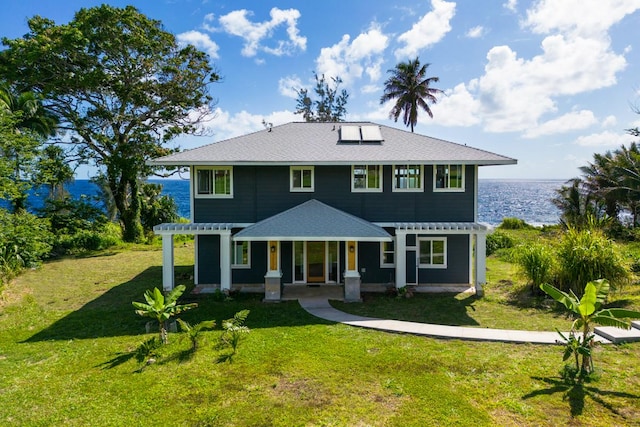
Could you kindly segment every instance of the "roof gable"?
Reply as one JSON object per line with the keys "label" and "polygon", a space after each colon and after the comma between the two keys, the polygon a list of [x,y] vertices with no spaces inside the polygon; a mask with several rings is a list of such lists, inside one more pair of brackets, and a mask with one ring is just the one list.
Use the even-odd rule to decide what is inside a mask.
{"label": "roof gable", "polygon": [[234,240],[245,240],[260,241],[273,240],[308,241],[312,240],[325,241],[345,241],[349,240],[368,241],[391,241],[391,236],[384,229],[367,221],[327,205],[315,199],[311,199],[301,204],[245,228],[234,236]]}

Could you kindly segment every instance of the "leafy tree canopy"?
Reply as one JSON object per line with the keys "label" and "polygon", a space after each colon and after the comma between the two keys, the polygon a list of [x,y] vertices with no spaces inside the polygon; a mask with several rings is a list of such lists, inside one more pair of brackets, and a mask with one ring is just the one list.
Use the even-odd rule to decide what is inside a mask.
{"label": "leafy tree canopy", "polygon": [[296,89],[298,96],[295,114],[302,114],[306,122],[337,122],[344,121],[347,112],[346,105],[349,95],[345,88],[338,92],[338,88],[342,81],[340,77],[332,78],[333,86],[326,81],[324,74],[320,76],[315,74],[316,85],[314,89],[316,100],[312,99],[307,89]]}
{"label": "leafy tree canopy", "polygon": [[164,30],[159,21],[150,19],[131,6],[120,8],[103,5],[98,7],[79,10],[69,24],[57,25],[51,20],[38,16],[28,19],[29,33],[22,38],[1,40],[7,48],[0,52],[0,77],[23,90],[30,90],[42,96],[44,108],[60,118],[60,129],[69,131],[69,141],[79,158],[104,170],[117,208],[125,240],[141,240],[139,178],[155,172],[146,164],[149,159],[173,152],[164,145],[178,134],[196,132],[200,121],[214,104],[207,85],[220,79],[209,63],[209,56],[190,45],[181,48],[172,34]]}

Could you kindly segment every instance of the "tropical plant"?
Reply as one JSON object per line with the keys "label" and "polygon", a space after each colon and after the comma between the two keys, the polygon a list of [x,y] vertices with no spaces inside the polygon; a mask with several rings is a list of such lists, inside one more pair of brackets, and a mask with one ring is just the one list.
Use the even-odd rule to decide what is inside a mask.
{"label": "tropical plant", "polygon": [[200,333],[205,330],[213,329],[216,323],[215,320],[211,320],[205,321],[200,322],[194,326],[187,322],[181,319],[176,319],[181,328],[188,336],[191,342],[192,346],[191,350],[196,351],[198,347],[200,339]]}
{"label": "tropical plant", "polygon": [[223,321],[222,324],[223,332],[220,337],[219,348],[231,348],[231,353],[223,356],[220,360],[227,360],[231,362],[233,356],[237,353],[237,349],[243,337],[251,331],[244,323],[250,312],[251,311],[245,309],[236,313],[233,318]]}
{"label": "tropical plant", "polygon": [[71,131],[70,145],[79,159],[94,164],[106,175],[126,241],[141,241],[144,233],[140,223],[141,201],[139,180],[160,171],[148,165],[147,160],[177,151],[166,146],[176,135],[199,132],[199,123],[211,113],[214,103],[207,85],[220,79],[210,65],[208,55],[189,44],[180,47],[175,36],[164,30],[160,21],[150,19],[131,6],[117,8],[105,4],[97,7],[80,9],[69,23],[57,25],[52,20],[37,16],[28,20],[29,32],[22,38],[1,40],[6,47],[0,51],[0,77],[35,92],[42,97],[44,109],[60,116],[60,129]]}
{"label": "tropical plant", "polygon": [[543,284],[539,287],[555,300],[563,305],[576,317],[572,324],[569,338],[560,333],[566,344],[563,360],[567,360],[574,355],[576,369],[579,373],[579,378],[583,379],[593,372],[592,349],[595,343],[594,338],[593,325],[612,326],[626,329],[630,329],[631,325],[628,319],[640,319],[640,312],[619,308],[601,308],[610,291],[610,284],[605,278],[587,282],[582,298],[578,298],[572,291],[566,293],[549,284]]}
{"label": "tropical plant", "polygon": [[153,227],[161,223],[165,223],[176,222],[179,217],[177,211],[177,205],[172,197],[167,195],[162,195],[162,185],[146,182],[140,183],[142,203],[141,212],[141,223],[146,233],[153,235]]}
{"label": "tropical plant", "polygon": [[160,338],[163,344],[168,344],[167,332],[168,322],[170,318],[187,310],[197,307],[197,303],[192,303],[180,305],[176,302],[186,289],[185,285],[178,285],[165,296],[157,287],[152,290],[147,290],[144,295],[146,303],[136,302],[131,302],[136,309],[135,313],[144,317],[149,317],[157,320],[160,332]]}
{"label": "tropical plant", "polygon": [[606,238],[602,231],[595,229],[585,229],[581,230],[569,228],[563,235],[557,248],[558,272],[558,282],[560,289],[567,292],[571,291],[580,296],[583,290],[581,284],[602,278],[606,279],[614,286],[626,285],[629,279],[629,274],[623,258],[618,248],[614,242]]}
{"label": "tropical plant", "polygon": [[555,254],[552,248],[546,245],[534,243],[534,244],[520,246],[517,251],[516,260],[522,271],[532,285],[532,291],[537,291],[541,284],[551,281],[553,275]]}
{"label": "tropical plant", "polygon": [[314,101],[310,96],[308,90],[304,88],[298,89],[294,89],[298,96],[295,114],[302,114],[306,122],[339,122],[344,121],[346,114],[346,105],[349,95],[347,91],[343,89],[338,93],[338,88],[342,81],[341,77],[331,77],[333,84],[332,88],[326,80],[324,74],[320,76],[314,74],[316,85],[314,89],[316,96]]}
{"label": "tropical plant", "polygon": [[392,75],[385,82],[384,92],[380,99],[380,105],[392,100],[396,101],[389,114],[389,118],[393,118],[396,123],[401,114],[403,115],[403,123],[410,128],[413,133],[418,120],[419,109],[423,110],[433,119],[433,114],[429,105],[437,103],[437,95],[442,94],[442,90],[431,87],[431,84],[439,81],[439,77],[426,77],[427,68],[430,64],[421,65],[419,60],[416,56],[416,59],[398,63],[395,68],[387,71]]}

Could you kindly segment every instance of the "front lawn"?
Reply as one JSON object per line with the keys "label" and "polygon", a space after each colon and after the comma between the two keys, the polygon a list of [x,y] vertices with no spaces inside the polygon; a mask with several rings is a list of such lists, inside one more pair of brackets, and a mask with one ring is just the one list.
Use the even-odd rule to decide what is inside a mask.
{"label": "front lawn", "polygon": [[[252,329],[231,362],[218,363],[220,352],[213,347],[221,331],[204,332],[205,342],[196,353],[188,353],[189,339],[173,332],[154,365],[139,364],[131,355],[139,344],[155,335],[143,333],[146,320],[134,314],[131,300],[141,301],[144,290],[161,284],[161,250],[152,247],[130,248],[88,257],[55,261],[22,276],[5,288],[0,306],[0,425],[39,426],[62,425],[138,426],[157,425],[196,426],[298,426],[563,425],[640,425],[640,344],[598,347],[594,358],[601,379],[583,386],[568,387],[560,379],[561,347],[445,340],[374,331],[325,322],[308,314],[295,302],[263,304],[259,295],[242,295],[223,303],[212,296],[186,297],[201,306],[180,316],[193,324],[205,319],[224,320],[245,307],[251,311],[246,324]],[[537,306],[511,291],[510,277],[491,276],[486,299],[424,296],[401,301],[376,296],[363,305],[349,304],[349,310],[369,310],[374,315],[477,326],[552,330],[569,324],[567,319],[543,304]],[[177,282],[191,286],[192,245],[176,247]]]}

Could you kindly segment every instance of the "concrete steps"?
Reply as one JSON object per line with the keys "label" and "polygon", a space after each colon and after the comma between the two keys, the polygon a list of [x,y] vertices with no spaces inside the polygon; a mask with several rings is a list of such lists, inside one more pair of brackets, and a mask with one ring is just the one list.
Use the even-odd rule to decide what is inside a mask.
{"label": "concrete steps", "polygon": [[632,321],[631,324],[631,329],[627,330],[619,328],[613,327],[604,327],[602,326],[594,328],[594,333],[614,343],[631,342],[640,341],[640,321]]}

